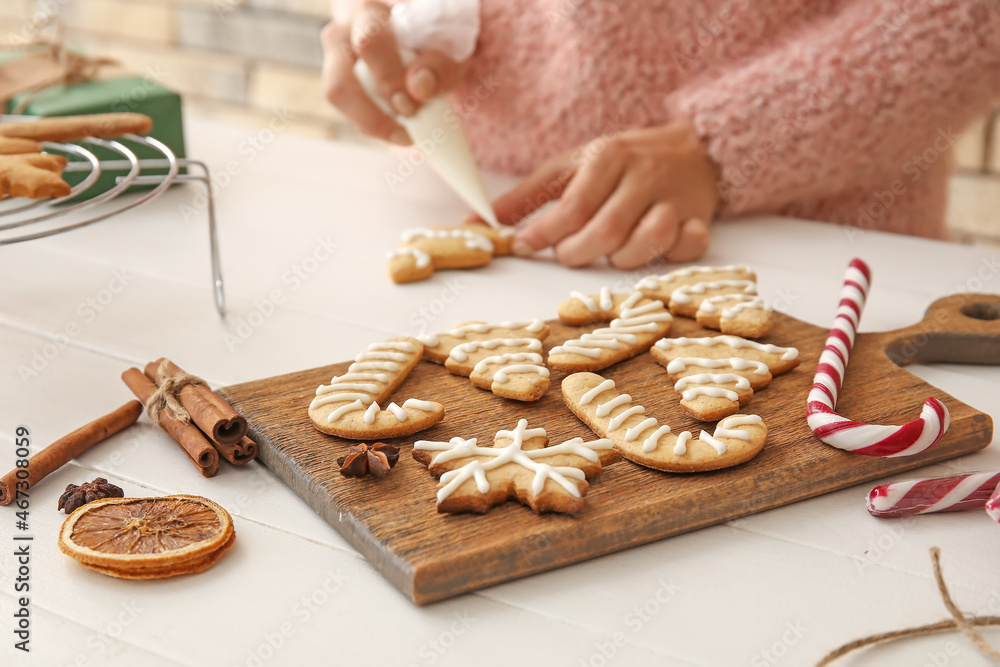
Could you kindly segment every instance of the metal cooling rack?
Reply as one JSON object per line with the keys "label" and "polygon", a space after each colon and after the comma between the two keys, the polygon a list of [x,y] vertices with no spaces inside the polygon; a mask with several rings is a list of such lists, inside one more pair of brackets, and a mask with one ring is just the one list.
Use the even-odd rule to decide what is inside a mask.
{"label": "metal cooling rack", "polygon": [[[142,205],[158,197],[174,183],[199,183],[205,186],[212,275],[216,307],[221,316],[225,313],[224,285],[221,269],[213,193],[209,168],[201,161],[177,157],[169,147],[154,138],[129,134],[115,139],[88,138],[74,143],[43,142],[43,147],[48,151],[78,158],[69,162],[64,172],[87,172],[85,178],[72,188],[71,193],[64,198],[33,200],[5,197],[0,200],[0,246],[24,242],[64,233],[96,223]],[[120,173],[114,187],[89,199],[71,201],[94,186],[103,173]],[[122,140],[147,147],[160,154],[163,158],[141,159]],[[98,147],[111,151],[121,158],[100,160],[87,146]],[[148,190],[123,199],[118,197],[134,185],[151,186]],[[167,170],[161,174],[143,174],[143,170]],[[24,117],[0,116],[4,120],[20,120]]]}

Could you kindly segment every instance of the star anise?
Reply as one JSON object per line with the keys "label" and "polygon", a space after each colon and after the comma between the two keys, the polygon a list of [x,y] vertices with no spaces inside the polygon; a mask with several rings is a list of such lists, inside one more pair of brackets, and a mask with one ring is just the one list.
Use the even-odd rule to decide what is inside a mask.
{"label": "star anise", "polygon": [[364,477],[370,474],[376,477],[384,477],[397,462],[399,457],[399,451],[397,447],[383,443],[376,443],[370,446],[366,444],[351,446],[347,455],[337,459],[341,474],[346,477]]}
{"label": "star anise", "polygon": [[64,510],[66,514],[70,514],[81,506],[93,501],[110,497],[124,497],[122,489],[110,483],[104,478],[98,478],[91,482],[86,482],[80,486],[69,484],[59,499],[58,510]]}

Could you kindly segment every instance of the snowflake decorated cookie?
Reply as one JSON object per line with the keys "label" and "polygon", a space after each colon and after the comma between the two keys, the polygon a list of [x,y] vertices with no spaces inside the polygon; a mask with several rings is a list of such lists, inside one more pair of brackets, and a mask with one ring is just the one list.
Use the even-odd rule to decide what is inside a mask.
{"label": "snowflake decorated cookie", "polygon": [[528,421],[522,418],[513,430],[497,431],[493,447],[480,447],[475,439],[452,438],[449,442],[419,441],[414,443],[412,455],[418,461],[428,466],[429,472],[440,480],[437,489],[437,507],[439,512],[465,512],[486,513],[489,509],[510,499],[516,499],[532,508],[536,513],[551,512],[576,513],[583,509],[583,498],[589,487],[587,480],[599,474],[603,466],[617,459],[612,442],[604,439],[586,442],[580,437],[550,447],[544,428],[528,428]]}

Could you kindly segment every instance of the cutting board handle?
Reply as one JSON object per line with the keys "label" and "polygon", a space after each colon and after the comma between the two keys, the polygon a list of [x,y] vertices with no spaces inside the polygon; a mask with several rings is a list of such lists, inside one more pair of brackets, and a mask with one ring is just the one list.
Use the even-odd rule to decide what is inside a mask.
{"label": "cutting board handle", "polygon": [[1000,294],[958,294],[937,300],[927,310],[921,322],[910,327],[886,333],[886,353],[893,362],[901,366],[913,363],[964,363],[984,365],[1000,364]]}

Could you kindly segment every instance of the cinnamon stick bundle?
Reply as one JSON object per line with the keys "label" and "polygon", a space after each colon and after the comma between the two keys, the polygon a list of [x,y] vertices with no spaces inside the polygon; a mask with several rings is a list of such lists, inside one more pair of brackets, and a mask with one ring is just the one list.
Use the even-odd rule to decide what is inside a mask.
{"label": "cinnamon stick bundle", "polygon": [[[47,476],[81,454],[94,445],[121,431],[137,421],[143,410],[143,405],[137,401],[130,401],[114,411],[64,436],[30,457],[26,477],[20,481],[26,481],[29,488],[35,485]],[[0,479],[0,505],[8,505],[16,495],[17,474],[19,469],[15,469]]]}
{"label": "cinnamon stick bundle", "polygon": [[[164,409],[159,416],[159,425],[170,434],[198,468],[204,477],[213,477],[218,471],[219,465],[218,454],[195,424],[185,424],[170,416]],[[122,379],[132,392],[144,405],[148,404],[150,398],[157,390],[156,384],[137,368],[131,368],[122,373]]]}
{"label": "cinnamon stick bundle", "polygon": [[[178,395],[181,404],[188,412],[192,419],[204,433],[219,444],[228,445],[238,443],[246,434],[248,426],[245,418],[204,384],[186,384],[179,390]],[[187,375],[183,370],[167,359],[161,358],[146,365],[144,374],[158,385],[162,383],[163,376],[176,377]]]}
{"label": "cinnamon stick bundle", "polygon": [[[185,384],[178,390],[177,397],[182,406],[189,414],[192,420],[208,437],[210,442],[227,461],[236,465],[242,465],[255,458],[257,453],[257,445],[246,436],[248,426],[245,418],[208,387],[203,384]],[[146,376],[160,386],[166,378],[176,378],[187,376],[186,372],[167,359],[162,358],[146,365],[144,371]]]}

